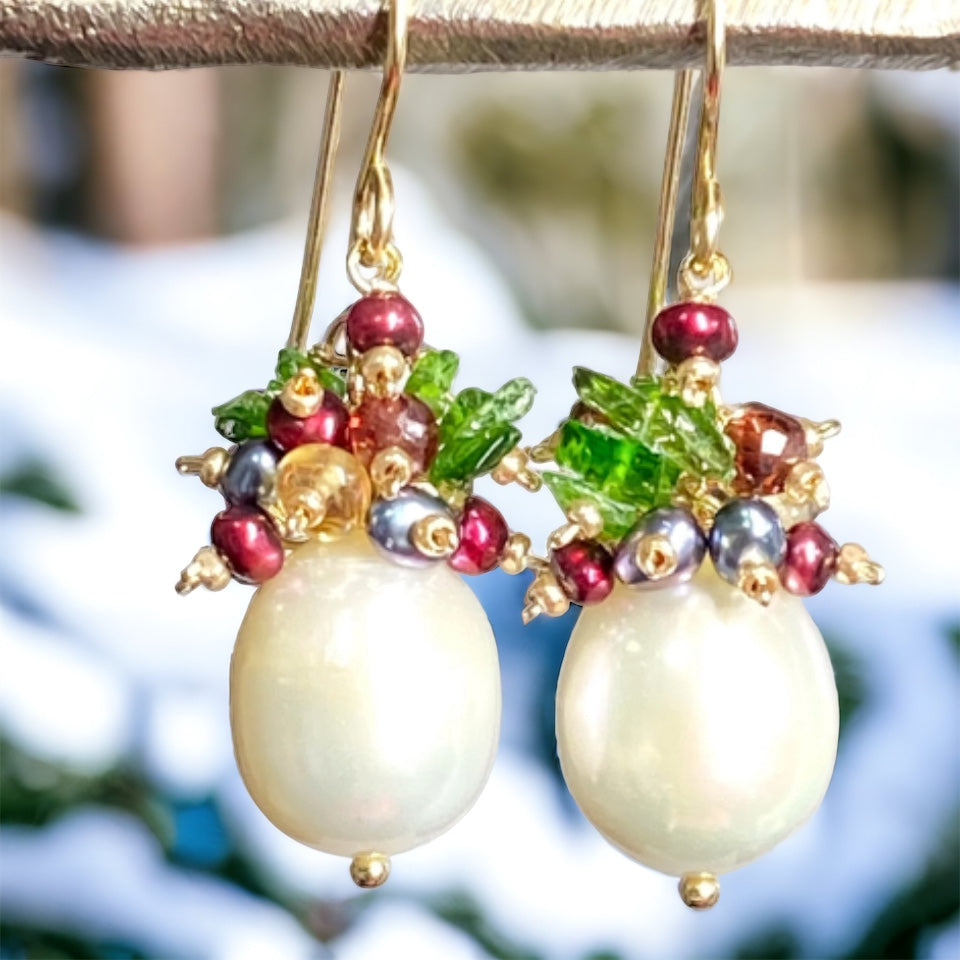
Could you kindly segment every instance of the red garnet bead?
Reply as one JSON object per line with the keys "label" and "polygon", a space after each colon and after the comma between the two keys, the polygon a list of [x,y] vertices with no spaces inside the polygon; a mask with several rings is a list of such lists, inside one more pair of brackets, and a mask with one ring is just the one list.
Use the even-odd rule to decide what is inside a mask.
{"label": "red garnet bead", "polygon": [[262,583],[278,573],[284,563],[284,550],[280,539],[270,520],[261,512],[253,508],[232,506],[217,514],[211,526],[211,539],[213,544],[225,557],[235,577],[239,580],[249,583]]}
{"label": "red garnet bead", "polygon": [[408,356],[414,355],[422,344],[424,332],[422,318],[410,302],[398,294],[365,296],[350,307],[346,319],[346,335],[354,350],[362,353],[375,346],[392,345]]}
{"label": "red garnet bead", "polygon": [[610,594],[614,584],[613,567],[613,556],[598,542],[585,540],[575,540],[553,551],[551,557],[551,567],[562,589],[573,602],[584,605],[600,602]]}
{"label": "red garnet bead", "polygon": [[449,565],[460,573],[474,575],[485,573],[495,568],[509,537],[508,526],[502,514],[489,502],[479,497],[471,497],[466,500],[459,526],[459,545],[448,560]]}
{"label": "red garnet bead", "polygon": [[725,431],[737,447],[735,462],[738,473],[733,485],[738,493],[753,493],[772,494],[782,490],[787,474],[794,463],[807,457],[808,450],[803,426],[797,419],[783,412],[760,403],[753,402],[743,405],[727,423]]}
{"label": "red garnet bead", "polygon": [[279,397],[275,398],[268,409],[266,420],[267,431],[274,444],[284,452],[305,444],[321,443],[346,448],[349,413],[341,399],[330,391],[324,391],[323,399],[318,410],[308,417],[296,417],[287,410]]}
{"label": "red garnet bead", "polygon": [[652,329],[652,343],[658,354],[670,363],[677,364],[693,356],[704,356],[719,363],[732,355],[738,343],[738,335],[735,321],[725,309],[715,304],[691,302],[680,302],[664,308],[655,318]]}
{"label": "red garnet bead", "polygon": [[788,592],[801,596],[811,596],[821,591],[829,580],[836,566],[839,549],[838,543],[818,524],[813,522],[806,522],[795,525],[787,533],[787,544],[785,558],[780,569],[781,582]]}
{"label": "red garnet bead", "polygon": [[355,410],[349,418],[349,440],[355,455],[367,467],[377,452],[392,446],[398,446],[412,458],[416,471],[425,472],[435,456],[438,446],[438,430],[435,417],[427,405],[415,397],[403,394],[396,398],[366,398]]}

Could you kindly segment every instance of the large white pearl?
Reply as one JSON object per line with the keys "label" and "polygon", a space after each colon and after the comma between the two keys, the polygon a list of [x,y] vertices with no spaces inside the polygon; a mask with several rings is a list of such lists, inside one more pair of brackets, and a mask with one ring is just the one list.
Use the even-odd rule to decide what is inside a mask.
{"label": "large white pearl", "polygon": [[447,830],[471,808],[489,776],[498,743],[501,703],[498,656],[492,631],[480,604],[463,581],[442,562],[425,569],[405,569],[378,555],[363,532],[355,532],[333,543],[310,542],[294,550],[279,574],[261,587],[253,597],[238,636],[231,663],[230,713],[235,753],[244,782],[257,805],[278,828],[303,843],[330,853],[349,856],[372,850],[389,855],[418,846]]}
{"label": "large white pearl", "polygon": [[631,858],[664,873],[679,875],[693,871],[726,872],[748,863],[784,839],[816,810],[829,784],[836,756],[839,714],[834,676],[824,641],[800,600],[781,591],[765,609],[719,578],[708,561],[689,584],[637,592],[620,584],[605,602],[582,612],[563,660],[557,694],[557,737],[562,772],[578,806],[605,838]]}

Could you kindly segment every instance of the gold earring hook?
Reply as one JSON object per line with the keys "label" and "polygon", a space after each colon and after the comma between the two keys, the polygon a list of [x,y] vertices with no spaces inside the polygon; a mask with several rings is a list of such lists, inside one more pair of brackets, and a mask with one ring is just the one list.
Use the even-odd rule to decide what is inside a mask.
{"label": "gold earring hook", "polygon": [[340,137],[344,72],[334,70],[329,79],[321,139],[315,175],[298,290],[287,346],[305,351],[315,302],[318,270],[329,213],[329,199],[333,178],[333,170]]}
{"label": "gold earring hook", "polygon": [[383,78],[374,118],[355,190],[350,242],[347,260],[347,275],[362,294],[395,290],[402,266],[402,259],[393,239],[392,225],[395,203],[392,179],[385,157],[386,146],[396,106],[407,53],[408,21],[407,0],[389,0],[388,42],[385,56]]}

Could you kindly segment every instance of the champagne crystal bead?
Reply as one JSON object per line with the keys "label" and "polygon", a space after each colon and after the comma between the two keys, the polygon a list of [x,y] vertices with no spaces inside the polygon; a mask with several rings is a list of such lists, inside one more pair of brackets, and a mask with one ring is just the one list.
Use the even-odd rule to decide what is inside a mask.
{"label": "champagne crystal bead", "polygon": [[425,472],[436,455],[438,444],[438,430],[435,416],[427,405],[418,399],[407,394],[394,398],[367,397],[350,416],[349,437],[353,451],[364,465],[369,465],[378,451],[397,446],[409,455],[417,473]]}
{"label": "champagne crystal bead", "polygon": [[809,455],[803,426],[797,419],[779,410],[753,401],[738,408],[724,429],[737,448],[735,460],[737,474],[734,485],[737,492],[772,494],[782,490],[791,466]]}
{"label": "champagne crystal bead", "polygon": [[363,525],[371,502],[371,484],[367,473],[356,457],[344,450],[327,444],[307,444],[296,448],[285,455],[279,463],[273,508],[288,539],[301,540],[309,537],[334,538],[354,527]]}

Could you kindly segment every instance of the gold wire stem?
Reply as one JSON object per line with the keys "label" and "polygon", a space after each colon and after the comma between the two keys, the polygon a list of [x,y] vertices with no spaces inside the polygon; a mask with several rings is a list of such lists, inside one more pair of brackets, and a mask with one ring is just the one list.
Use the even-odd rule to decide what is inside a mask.
{"label": "gold wire stem", "polygon": [[688,123],[694,72],[688,69],[677,72],[675,77],[665,160],[660,190],[657,224],[648,292],[646,316],[641,348],[636,371],[638,377],[650,376],[656,371],[657,359],[651,339],[653,321],[665,304],[668,281],[671,249],[675,223],[685,135]]}
{"label": "gold wire stem", "polygon": [[298,290],[287,346],[302,351],[306,348],[316,295],[318,270],[329,213],[329,198],[332,186],[334,165],[340,139],[343,89],[345,76],[344,71],[334,70],[329,78],[320,146],[315,175]]}
{"label": "gold wire stem", "polygon": [[[347,260],[348,276],[361,293],[394,289],[402,267],[402,258],[394,243],[392,226],[395,204],[392,178],[386,162],[385,153],[407,57],[408,13],[407,0],[390,0],[387,49],[384,60],[383,79],[372,125],[356,185]],[[364,270],[373,271],[372,278],[365,275]]]}

